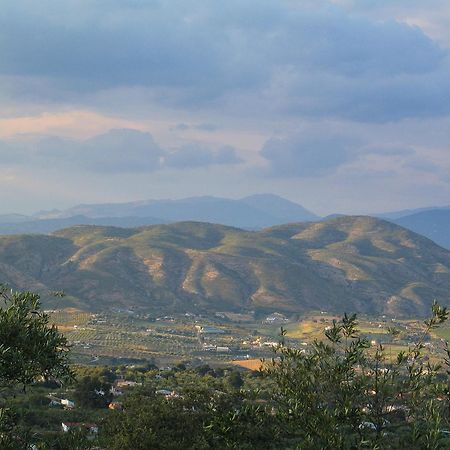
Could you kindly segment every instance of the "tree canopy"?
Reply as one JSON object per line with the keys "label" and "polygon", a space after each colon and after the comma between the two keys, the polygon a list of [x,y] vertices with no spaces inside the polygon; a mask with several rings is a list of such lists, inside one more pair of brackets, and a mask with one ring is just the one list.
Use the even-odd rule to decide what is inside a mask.
{"label": "tree canopy", "polygon": [[55,325],[49,325],[49,315],[42,311],[39,294],[29,292],[16,292],[9,290],[5,287],[0,287],[0,298],[3,304],[0,308],[0,381],[1,385],[10,384],[20,384],[27,385],[39,378],[55,378],[62,379],[71,374],[68,364],[68,357],[69,347],[66,339],[58,330]]}
{"label": "tree canopy", "polygon": [[[39,294],[29,292],[15,292],[1,285],[0,292],[0,386],[6,393],[6,400],[11,389],[18,385],[25,387],[40,379],[54,379],[61,380],[72,376],[68,361],[69,348],[67,340],[50,321],[49,315],[42,311]],[[22,448],[23,442],[16,432],[14,411],[8,408],[7,401],[2,401],[0,405],[0,449],[15,449]]]}

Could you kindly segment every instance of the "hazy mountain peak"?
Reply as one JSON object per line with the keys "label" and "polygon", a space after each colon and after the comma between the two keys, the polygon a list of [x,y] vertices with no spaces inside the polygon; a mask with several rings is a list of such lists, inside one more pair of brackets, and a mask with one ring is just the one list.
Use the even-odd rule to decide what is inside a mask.
{"label": "hazy mountain peak", "polygon": [[266,212],[281,220],[281,223],[296,221],[302,221],[315,220],[319,218],[318,216],[303,207],[303,206],[279,196],[273,194],[269,194],[257,194],[245,197],[241,201],[251,206]]}
{"label": "hazy mountain peak", "polygon": [[179,199],[147,200],[119,203],[89,204],[81,204],[63,211],[53,211],[40,215],[38,219],[67,219],[77,216],[89,217],[94,219],[119,218],[151,218],[153,223],[162,223],[184,221],[198,221],[216,223],[242,228],[255,229],[288,222],[316,220],[317,216],[298,204],[273,194],[258,194],[239,199],[230,199],[204,195]]}

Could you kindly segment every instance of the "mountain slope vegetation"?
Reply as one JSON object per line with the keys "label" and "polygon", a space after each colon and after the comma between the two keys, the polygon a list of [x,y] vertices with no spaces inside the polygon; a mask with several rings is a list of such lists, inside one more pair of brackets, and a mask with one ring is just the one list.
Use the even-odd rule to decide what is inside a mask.
{"label": "mountain slope vegetation", "polygon": [[217,311],[254,311],[262,313],[276,311],[292,314],[308,310],[351,311],[373,314],[406,315],[426,315],[433,298],[447,305],[450,288],[450,253],[427,239],[389,222],[369,217],[347,216],[314,223],[306,222],[277,226],[258,231],[246,231],[221,225],[196,222],[184,222],[130,229],[100,226],[79,226],[57,231],[52,236],[33,235],[0,236],[0,279],[16,288],[37,290],[43,294],[57,290],[64,290],[68,296],[61,300],[47,299],[47,305],[74,306],[95,311],[116,308],[133,308],[153,314],[161,312],[187,311],[207,313]]}

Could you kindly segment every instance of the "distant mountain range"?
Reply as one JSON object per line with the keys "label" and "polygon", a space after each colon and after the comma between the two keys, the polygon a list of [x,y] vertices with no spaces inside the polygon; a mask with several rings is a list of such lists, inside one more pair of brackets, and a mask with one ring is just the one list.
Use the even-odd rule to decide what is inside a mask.
{"label": "distant mountain range", "polygon": [[[42,233],[46,234],[75,225],[96,225],[103,226],[136,227],[158,224],[164,224],[182,221],[198,221],[225,225],[250,230],[256,230],[272,226],[296,222],[326,220],[344,216],[340,214],[334,214],[321,218],[298,204],[272,194],[259,194],[236,200],[208,196],[187,198],[178,200],[152,200],[123,203],[93,204],[79,205],[62,211],[56,210],[37,213],[31,217],[18,214],[0,215],[0,234]],[[410,209],[379,214],[373,216],[385,219],[427,237],[445,248],[450,249],[450,207],[430,207],[426,208]]]}
{"label": "distant mountain range", "polygon": [[406,209],[397,211],[393,211],[382,213],[372,214],[372,216],[388,220],[394,221],[401,218],[419,213],[442,209],[449,209],[450,207],[421,207],[423,208],[410,209]]}
{"label": "distant mountain range", "polygon": [[450,249],[450,205],[443,207],[427,207],[415,209],[409,209],[374,215],[377,217],[385,219],[402,226],[410,230],[420,234],[432,240],[446,249]]}
{"label": "distant mountain range", "polygon": [[446,249],[450,249],[450,208],[448,209],[437,209],[427,210],[402,217],[394,220],[395,223],[425,236],[432,240]]}
{"label": "distant mountain range", "polygon": [[41,212],[31,217],[17,215],[13,214],[0,217],[0,234],[37,233],[49,233],[73,225],[84,224],[132,227],[153,224],[161,224],[182,221],[201,221],[227,225],[247,229],[258,229],[279,224],[292,222],[317,220],[319,217],[298,204],[271,194],[261,194],[247,197],[237,200],[213,197],[196,197],[177,200],[153,200],[125,203],[81,205],[62,211]]}
{"label": "distant mountain range", "polygon": [[[72,306],[94,311],[117,308],[134,308],[152,314],[189,311],[207,313],[217,311],[255,311],[260,314],[276,311],[292,314],[315,310],[410,316],[427,314],[433,298],[449,306],[450,278],[450,252],[421,236],[392,223],[369,217],[348,216],[312,223],[305,222],[276,226],[257,231],[247,231],[221,225],[193,222],[149,226],[131,229],[97,226],[76,226],[47,235],[0,236],[0,280],[20,289],[32,289],[41,292],[48,307]],[[67,298],[53,299],[45,294],[55,290],[65,290]]]}
{"label": "distant mountain range", "polygon": [[77,225],[94,225],[105,226],[128,227],[136,227],[148,225],[165,223],[163,220],[149,217],[110,217],[96,218],[79,215],[69,217],[49,219],[36,219],[30,218],[20,222],[2,222],[0,217],[0,234],[6,235],[19,234],[48,234],[58,230]]}

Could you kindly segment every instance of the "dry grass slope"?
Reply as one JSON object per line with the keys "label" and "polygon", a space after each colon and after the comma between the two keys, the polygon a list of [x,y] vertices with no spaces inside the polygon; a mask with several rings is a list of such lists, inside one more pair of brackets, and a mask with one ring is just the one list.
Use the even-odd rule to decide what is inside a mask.
{"label": "dry grass slope", "polygon": [[324,222],[289,224],[254,232],[208,223],[186,222],[129,229],[111,227],[79,226],[59,231],[50,236],[36,235],[0,236],[0,280],[18,288],[38,290],[44,294],[56,290],[63,290],[69,295],[63,300],[44,299],[51,306],[71,306],[95,311],[114,308],[136,308],[151,312],[192,311],[199,312],[230,311],[241,312],[257,310],[261,313],[279,311],[289,314],[308,310],[347,311],[396,315],[426,315],[433,298],[447,305],[450,288],[450,253],[427,239],[391,223],[369,217],[338,217]]}

